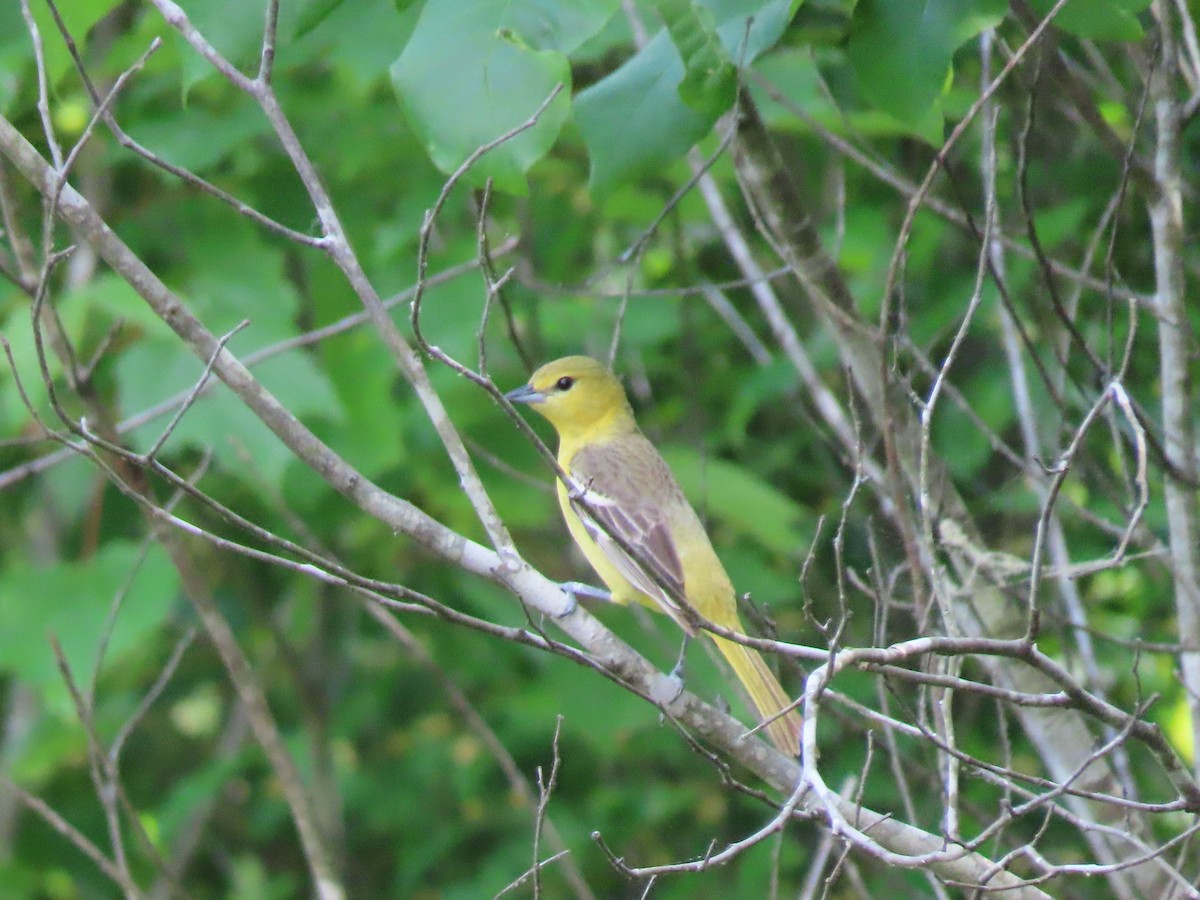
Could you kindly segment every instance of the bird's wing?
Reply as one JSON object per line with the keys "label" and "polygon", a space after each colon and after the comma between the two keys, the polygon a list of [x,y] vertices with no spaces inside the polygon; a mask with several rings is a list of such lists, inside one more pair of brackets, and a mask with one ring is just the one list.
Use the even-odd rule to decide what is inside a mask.
{"label": "bird's wing", "polygon": [[618,571],[636,588],[653,599],[689,634],[695,634],[695,628],[685,616],[677,598],[685,595],[684,570],[671,532],[669,512],[685,501],[666,464],[645,438],[638,435],[627,444],[609,444],[587,447],[579,451],[571,461],[570,470],[582,492],[582,498],[571,496],[571,504],[589,535]]}

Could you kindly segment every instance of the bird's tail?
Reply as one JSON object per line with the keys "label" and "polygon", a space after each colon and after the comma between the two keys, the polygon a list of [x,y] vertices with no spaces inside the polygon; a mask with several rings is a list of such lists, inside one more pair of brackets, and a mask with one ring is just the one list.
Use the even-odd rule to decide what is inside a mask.
{"label": "bird's tail", "polygon": [[[758,652],[743,645],[712,635],[717,647],[727,660],[744,686],[760,716],[764,720],[770,719],[792,703],[792,699],[787,695]],[[791,710],[769,722],[764,729],[777,748],[786,755],[794,757],[799,755],[799,734],[803,720],[795,710]]]}

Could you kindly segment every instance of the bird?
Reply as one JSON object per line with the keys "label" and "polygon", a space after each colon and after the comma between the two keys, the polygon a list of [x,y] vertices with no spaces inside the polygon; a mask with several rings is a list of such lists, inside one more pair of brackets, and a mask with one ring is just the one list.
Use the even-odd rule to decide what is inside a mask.
{"label": "bird", "polygon": [[[667,613],[690,637],[697,633],[695,618],[681,603],[681,599],[703,619],[744,635],[733,587],[696,512],[685,497],[665,460],[640,430],[620,380],[605,364],[586,356],[567,356],[539,367],[526,384],[504,395],[510,402],[528,404],[552,424],[558,435],[557,462],[575,485],[558,480],[557,498],[570,534],[607,589],[610,599],[620,604],[639,602]],[[783,754],[798,756],[801,717],[791,708],[792,701],[756,650],[710,633],[712,640],[746,690],[772,742]],[[576,593],[604,593],[580,589],[574,583],[564,586]]]}

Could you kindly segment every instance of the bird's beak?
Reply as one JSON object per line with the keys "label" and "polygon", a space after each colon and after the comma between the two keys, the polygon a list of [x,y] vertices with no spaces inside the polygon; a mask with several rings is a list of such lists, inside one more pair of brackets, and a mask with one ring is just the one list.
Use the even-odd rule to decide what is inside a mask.
{"label": "bird's beak", "polygon": [[505,394],[505,398],[514,403],[539,403],[546,400],[546,395],[534,389],[529,383]]}

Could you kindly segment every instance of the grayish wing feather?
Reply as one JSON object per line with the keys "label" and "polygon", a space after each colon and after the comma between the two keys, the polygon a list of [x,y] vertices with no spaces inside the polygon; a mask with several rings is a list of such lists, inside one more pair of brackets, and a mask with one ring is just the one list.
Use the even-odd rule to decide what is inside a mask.
{"label": "grayish wing feather", "polygon": [[[583,490],[583,502],[573,498],[572,505],[588,533],[621,574],[636,588],[653,599],[688,633],[695,632],[673,595],[684,596],[685,586],[683,568],[674,544],[667,518],[669,507],[685,502],[666,464],[646,441],[645,448],[635,453],[613,454],[611,446],[590,447],[580,451],[571,462],[571,472]],[[664,494],[656,500],[638,486],[653,483],[666,487]],[[623,440],[645,441],[640,434]],[[636,556],[630,554],[621,543],[635,550]]]}

